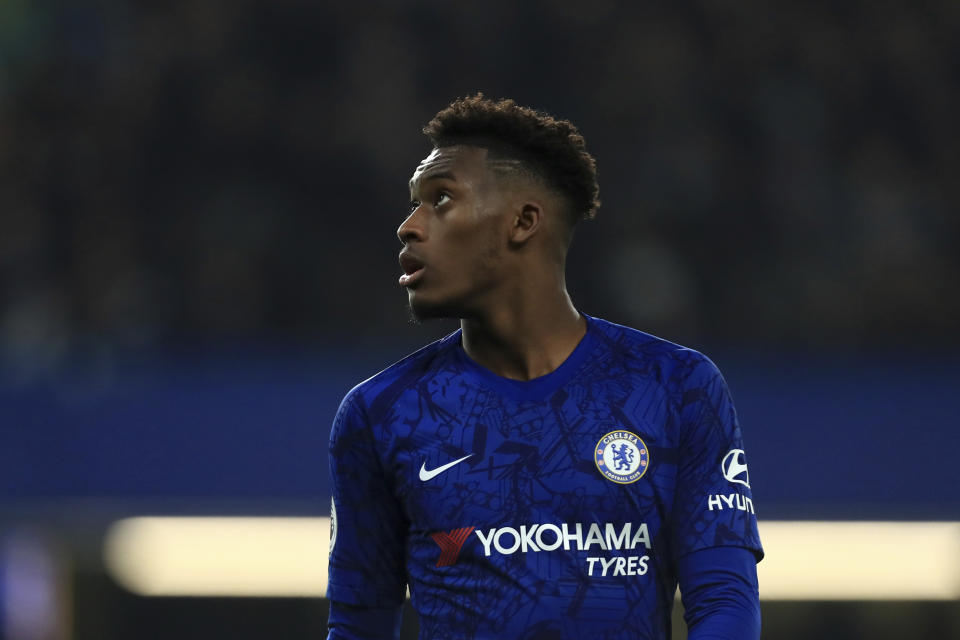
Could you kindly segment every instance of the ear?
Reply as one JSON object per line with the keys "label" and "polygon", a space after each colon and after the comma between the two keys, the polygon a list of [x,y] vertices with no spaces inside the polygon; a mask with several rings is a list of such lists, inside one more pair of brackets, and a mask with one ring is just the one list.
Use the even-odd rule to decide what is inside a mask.
{"label": "ear", "polygon": [[538,202],[525,202],[518,209],[513,218],[509,236],[512,244],[522,245],[529,241],[535,234],[539,232],[543,224],[543,208]]}

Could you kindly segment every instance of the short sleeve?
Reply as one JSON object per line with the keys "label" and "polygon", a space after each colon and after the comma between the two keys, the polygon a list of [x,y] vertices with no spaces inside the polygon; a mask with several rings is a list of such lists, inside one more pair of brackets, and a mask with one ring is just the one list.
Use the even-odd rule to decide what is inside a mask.
{"label": "short sleeve", "polygon": [[407,527],[400,504],[388,482],[375,446],[373,430],[367,419],[359,392],[353,390],[342,402],[333,423],[329,448],[332,497],[332,519],[327,597],[332,600],[355,606],[374,607],[394,607],[403,603],[406,585],[405,558]]}
{"label": "short sleeve", "polygon": [[678,467],[672,526],[673,547],[678,558],[696,550],[713,547],[738,546],[751,550],[759,561],[764,554],[759,537],[746,454],[736,413],[725,381],[716,366],[704,356],[696,353],[697,358],[692,363],[683,383],[679,404],[680,435]]}

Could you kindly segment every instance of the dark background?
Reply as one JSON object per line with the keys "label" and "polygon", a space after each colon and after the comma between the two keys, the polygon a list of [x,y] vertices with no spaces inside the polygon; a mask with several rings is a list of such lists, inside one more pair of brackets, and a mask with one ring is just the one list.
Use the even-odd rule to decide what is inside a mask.
{"label": "dark background", "polygon": [[[146,513],[327,515],[326,442],[335,405],[351,386],[455,325],[410,325],[398,277],[396,228],[406,214],[406,180],[430,147],[418,129],[452,99],[479,90],[567,117],[579,126],[599,164],[602,205],[597,219],[580,227],[569,263],[569,288],[580,309],[706,351],[725,372],[741,414],[761,519],[959,519],[960,327],[960,4],[953,0],[908,3],[707,1],[652,5],[609,1],[446,3],[430,1],[333,3],[299,0],[33,2],[6,0],[0,8],[0,533],[33,531],[63,553],[73,593],[68,618],[75,640],[139,637],[323,637],[322,601],[148,599],[131,596],[104,576],[98,553],[103,529],[113,518]],[[767,638],[943,637],[960,629],[957,603],[766,603]]]}

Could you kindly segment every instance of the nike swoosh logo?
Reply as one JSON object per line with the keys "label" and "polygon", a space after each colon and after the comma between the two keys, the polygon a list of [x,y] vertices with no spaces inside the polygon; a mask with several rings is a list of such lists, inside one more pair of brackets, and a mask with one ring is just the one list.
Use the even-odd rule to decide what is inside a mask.
{"label": "nike swoosh logo", "polygon": [[475,454],[471,454],[443,465],[432,470],[427,470],[424,461],[419,472],[419,479],[424,482],[429,480],[467,459],[473,456]]}

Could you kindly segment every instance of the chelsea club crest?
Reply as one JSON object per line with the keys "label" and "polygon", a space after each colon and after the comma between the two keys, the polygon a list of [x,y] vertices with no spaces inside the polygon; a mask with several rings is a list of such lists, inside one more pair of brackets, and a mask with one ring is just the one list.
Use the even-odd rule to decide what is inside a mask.
{"label": "chelsea club crest", "polygon": [[643,441],[634,433],[623,430],[617,430],[608,433],[602,437],[595,447],[595,462],[598,469],[607,479],[620,484],[630,484],[640,479],[645,473],[649,465],[649,451]]}

